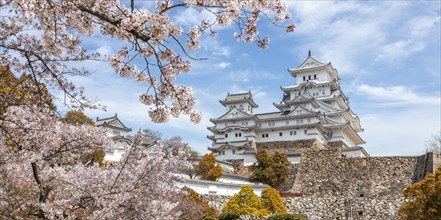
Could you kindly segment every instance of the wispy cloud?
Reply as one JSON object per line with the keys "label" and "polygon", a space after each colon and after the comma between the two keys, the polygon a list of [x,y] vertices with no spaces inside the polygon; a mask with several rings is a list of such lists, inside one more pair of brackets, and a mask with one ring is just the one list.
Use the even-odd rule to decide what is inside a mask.
{"label": "wispy cloud", "polygon": [[255,79],[260,80],[262,79],[267,80],[276,80],[281,78],[280,75],[270,73],[265,71],[259,70],[253,70],[248,69],[244,70],[235,70],[231,71],[228,75],[228,79],[231,81],[238,82],[249,82],[255,80]]}
{"label": "wispy cloud", "polygon": [[222,62],[217,64],[216,63],[216,67],[221,68],[219,69],[224,69],[230,67],[231,63],[227,62]]}
{"label": "wispy cloud", "polygon": [[419,103],[441,105],[441,98],[438,93],[438,95],[433,95],[419,94],[415,92],[410,89],[403,86],[396,86],[382,87],[372,86],[365,84],[363,84],[357,87],[359,92],[369,96],[372,99],[399,104],[414,104]]}

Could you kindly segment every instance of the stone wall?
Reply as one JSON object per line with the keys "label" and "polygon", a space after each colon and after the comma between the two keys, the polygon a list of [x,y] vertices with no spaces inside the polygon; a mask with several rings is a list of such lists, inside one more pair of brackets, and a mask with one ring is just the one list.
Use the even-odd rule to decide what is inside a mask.
{"label": "stone wall", "polygon": [[226,204],[231,197],[229,196],[211,195],[201,195],[203,200],[207,202],[209,205],[217,210],[218,214],[220,214],[224,205]]}
{"label": "stone wall", "polygon": [[375,219],[398,219],[397,211],[401,203],[404,202],[404,197],[397,195],[389,195],[385,196],[366,197],[352,198],[348,198],[341,196],[317,197],[300,197],[284,198],[284,204],[290,212],[303,214],[307,216],[312,220],[317,219],[331,219],[335,220],[352,219],[364,219],[368,220]]}
{"label": "stone wall", "polygon": [[[307,150],[302,153],[301,163],[291,167],[292,172],[288,182],[283,188],[289,192],[284,194],[291,197],[283,197],[284,202],[290,213],[298,213],[307,215],[311,219],[398,219],[397,210],[404,201],[402,194],[405,187],[420,180],[429,173],[434,172],[437,166],[441,165],[441,153],[429,153],[419,156],[399,156],[383,157],[349,158],[343,157],[339,148],[331,148],[326,150]],[[228,198],[212,196],[205,199],[219,211]]]}

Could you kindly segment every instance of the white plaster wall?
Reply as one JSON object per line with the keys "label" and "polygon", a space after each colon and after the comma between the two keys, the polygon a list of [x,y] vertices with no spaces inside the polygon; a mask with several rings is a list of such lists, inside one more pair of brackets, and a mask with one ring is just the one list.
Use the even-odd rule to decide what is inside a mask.
{"label": "white plaster wall", "polygon": [[361,150],[356,150],[352,151],[345,151],[341,153],[347,157],[364,157],[364,155]]}
{"label": "white plaster wall", "polygon": [[233,154],[233,150],[231,149],[224,149],[226,150],[221,150],[225,152],[225,154],[220,154],[222,155],[217,154],[216,157],[216,159],[221,160],[226,160],[239,159],[243,159],[243,158],[242,154],[243,150],[235,150],[235,154]]}
{"label": "white plaster wall", "polygon": [[106,152],[104,159],[106,161],[114,162],[118,162],[121,161],[125,152],[123,151],[116,150],[112,152]]}
{"label": "white plaster wall", "polygon": [[299,156],[288,156],[287,158],[290,163],[300,163],[301,157]]}
{"label": "white plaster wall", "polygon": [[244,161],[244,165],[247,166],[253,165],[252,164],[257,162],[257,161],[254,154],[244,154],[243,157]]}
{"label": "white plaster wall", "polygon": [[[323,135],[316,129],[308,129],[304,128],[306,129],[295,129],[276,131],[278,130],[259,133],[256,134],[256,141],[259,142],[266,142],[283,141],[300,140],[309,139],[313,138],[312,135],[308,135],[308,134],[313,133],[318,133],[317,137],[320,141],[321,140],[323,139]],[[290,131],[296,131],[296,135],[290,135]],[[262,138],[262,134],[268,134],[268,138]],[[307,130],[307,134],[306,135],[303,130]],[[282,136],[279,135],[280,132],[282,132]]]}
{"label": "white plaster wall", "polygon": [[232,178],[221,176],[218,181],[219,182],[235,184],[239,184],[242,185],[246,184],[248,185],[253,183],[249,182],[251,181],[245,180],[234,178]]}
{"label": "white plaster wall", "polygon": [[[200,182],[193,181],[183,182],[178,183],[179,186],[182,187],[186,186],[194,190],[199,194],[206,194],[219,195],[232,196],[240,191],[241,184],[227,184],[229,185],[222,184],[208,183],[208,181]],[[266,188],[262,184],[262,187],[253,187],[254,189],[254,193],[260,197],[261,195],[261,191]]]}

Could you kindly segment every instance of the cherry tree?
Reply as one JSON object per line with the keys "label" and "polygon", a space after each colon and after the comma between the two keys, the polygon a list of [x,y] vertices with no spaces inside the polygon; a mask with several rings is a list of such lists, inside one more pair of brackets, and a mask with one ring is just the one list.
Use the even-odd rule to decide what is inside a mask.
{"label": "cherry tree", "polygon": [[[191,87],[175,84],[176,76],[190,71],[192,57],[189,52],[200,48],[200,39],[205,34],[216,35],[218,26],[236,25],[237,29],[234,35],[238,41],[254,42],[261,48],[268,47],[269,37],[260,37],[257,24],[260,17],[264,17],[275,25],[285,27],[288,32],[295,30],[293,25],[288,23],[290,16],[284,4],[279,0],[159,0],[150,8],[139,7],[144,1],[131,0],[127,6],[116,0],[99,0],[95,1],[79,0],[47,0],[43,1],[21,0],[1,0],[0,34],[0,45],[3,64],[11,65],[15,71],[32,75],[36,81],[43,81],[48,85],[62,90],[70,100],[72,105],[77,108],[100,107],[83,95],[83,88],[75,86],[66,76],[74,74],[87,75],[89,70],[76,67],[72,63],[104,58],[97,53],[89,53],[82,45],[81,35],[92,37],[97,34],[119,39],[122,46],[117,53],[107,57],[111,65],[119,76],[132,78],[134,82],[146,85],[146,91],[139,96],[139,101],[149,107],[148,114],[154,122],[166,122],[170,115],[177,117],[182,114],[190,115],[191,121],[198,123],[202,116],[193,109],[196,102],[192,94]],[[180,25],[173,22],[169,15],[188,8],[207,11],[213,15],[214,20],[202,20],[200,24],[185,30]],[[142,64],[136,65],[134,60],[141,60]]]}
{"label": "cherry tree", "polygon": [[[66,98],[64,104],[75,111],[103,107],[84,95],[84,89],[69,81],[69,75],[90,75],[87,69],[78,67],[83,61],[107,59],[119,76],[131,78],[134,82],[146,85],[146,91],[140,94],[139,100],[149,107],[148,112],[153,122],[166,122],[170,116],[190,115],[191,121],[199,122],[201,115],[193,109],[196,103],[190,87],[176,84],[176,76],[190,71],[192,57],[190,52],[199,49],[201,37],[206,34],[215,35],[217,27],[234,24],[238,28],[234,35],[239,41],[254,42],[261,48],[268,47],[269,38],[259,36],[257,25],[258,17],[264,17],[276,25],[282,25],[289,17],[284,4],[277,0],[184,0],[178,1],[166,0],[156,1],[154,7],[141,8],[142,1],[131,0],[127,6],[115,0],[47,0],[43,1],[27,0],[0,0],[0,72],[5,71],[3,67],[10,67],[14,73],[23,75],[23,79],[11,86],[1,74],[0,144],[0,219],[150,219],[165,218],[177,203],[176,199],[181,192],[176,186],[177,177],[169,174],[187,165],[188,148],[176,138],[147,145],[143,145],[143,132],[138,132],[123,161],[104,167],[93,161],[83,160],[97,150],[111,151],[115,144],[106,137],[104,129],[85,124],[75,125],[63,122],[51,100],[55,99],[48,91],[55,89],[63,91]],[[116,53],[106,57],[94,52],[88,52],[83,46],[82,40],[98,34],[118,39],[122,45]],[[214,15],[214,21],[202,20],[199,25],[186,29],[173,22],[169,15],[187,8],[208,11]],[[286,24],[287,31],[293,31],[294,25]]]}

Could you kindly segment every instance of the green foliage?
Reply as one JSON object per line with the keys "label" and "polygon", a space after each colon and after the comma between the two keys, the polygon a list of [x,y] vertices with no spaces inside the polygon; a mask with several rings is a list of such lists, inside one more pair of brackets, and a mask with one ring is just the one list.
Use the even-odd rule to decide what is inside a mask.
{"label": "green foliage", "polygon": [[183,187],[182,190],[185,191],[185,195],[180,199],[179,203],[172,212],[176,214],[181,213],[178,217],[179,220],[208,220],[217,218],[217,213],[215,209],[209,206],[207,202],[203,201],[201,197],[198,193],[191,189],[187,187]]}
{"label": "green foliage", "polygon": [[220,165],[221,164],[218,164],[208,172],[207,176],[207,180],[216,181],[219,179],[222,174],[222,169]]}
{"label": "green foliage", "polygon": [[262,204],[269,213],[280,213],[278,214],[286,213],[286,208],[284,205],[281,197],[277,190],[271,187],[264,189],[261,194]]}
{"label": "green foliage", "polygon": [[267,218],[267,220],[308,220],[307,216],[299,214],[290,214],[284,213],[286,214],[279,214],[273,215]]}
{"label": "green foliage", "polygon": [[105,151],[101,149],[99,149],[92,152],[92,153],[88,155],[83,159],[83,163],[93,164],[97,162],[100,167],[104,166],[104,163]]}
{"label": "green foliage", "polygon": [[62,120],[65,124],[66,123],[78,126],[81,125],[89,125],[94,126],[95,124],[92,119],[91,119],[84,114],[83,112],[79,111],[69,111],[65,116]]}
{"label": "green foliage", "polygon": [[190,149],[189,153],[190,155],[190,157],[195,158],[199,156],[199,153],[197,151]]}
{"label": "green foliage", "polygon": [[256,215],[260,217],[268,215],[268,213],[262,205],[260,198],[253,192],[253,188],[247,185],[243,185],[239,193],[235,194],[224,206],[221,213],[235,213],[241,215]]}
{"label": "green foliage", "polygon": [[236,220],[240,218],[240,215],[236,213],[228,212],[224,212],[220,214],[218,218],[218,220]]}
{"label": "green foliage", "polygon": [[287,154],[276,152],[272,158],[273,160],[273,171],[275,176],[274,177],[274,185],[275,187],[279,186],[284,183],[287,179],[289,175],[290,171],[289,168],[289,164],[290,164],[286,155]]}
{"label": "green foliage", "polygon": [[265,183],[273,187],[277,187],[284,183],[287,179],[289,174],[289,162],[286,155],[282,153],[276,152],[274,156],[268,155],[266,151],[262,149],[257,151],[256,157],[257,163],[253,164],[250,168],[253,174],[250,176],[250,180],[254,182],[260,182]]}
{"label": "green foliage", "polygon": [[197,175],[198,175],[204,180],[209,180],[216,181],[222,174],[222,169],[219,164],[216,167],[216,161],[215,157],[213,153],[209,153],[211,154],[205,154],[205,156],[199,162],[195,167],[195,171]]}
{"label": "green foliage", "polygon": [[10,106],[27,105],[33,105],[49,107],[49,108],[54,109],[56,108],[53,102],[52,97],[49,93],[44,83],[37,82],[29,75],[23,75],[17,78],[11,71],[9,67],[0,65],[0,113],[5,112],[6,108]]}
{"label": "green foliage", "polygon": [[426,176],[423,180],[407,187],[404,191],[404,195],[406,199],[406,202],[402,204],[399,210],[399,215],[402,220],[421,219],[427,220],[436,219],[441,219],[441,166],[439,166],[434,174],[430,174]]}

